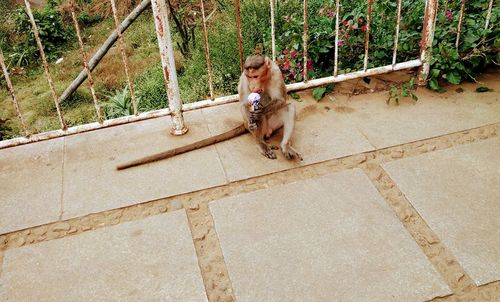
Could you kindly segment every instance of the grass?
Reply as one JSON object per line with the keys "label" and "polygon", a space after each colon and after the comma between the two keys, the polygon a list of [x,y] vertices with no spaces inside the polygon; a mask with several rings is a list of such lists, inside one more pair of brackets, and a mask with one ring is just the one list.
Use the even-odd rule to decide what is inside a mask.
{"label": "grass", "polygon": [[[40,66],[33,68],[32,65],[24,75],[13,75],[12,79],[16,94],[19,103],[29,131],[35,133],[59,129],[60,125],[56,112],[54,102],[46,79],[43,70]],[[125,33],[126,49],[131,76],[133,81],[137,81],[145,71],[160,64],[154,23],[150,12],[144,12],[129,28]],[[93,72],[96,89],[100,103],[105,103],[107,99],[106,95],[122,88],[126,85],[126,78],[119,47],[117,42],[110,50]],[[96,115],[88,83],[84,82],[72,97],[62,104],[63,115],[69,126],[87,123],[95,121]],[[64,60],[60,65],[49,61],[49,66],[57,95],[60,95],[79,73],[83,68],[76,38],[73,44],[62,56]],[[0,121],[9,131],[3,131],[3,139],[9,138],[21,135],[22,129],[17,117],[8,91],[3,86],[0,90]],[[114,21],[109,18],[90,28],[81,28],[87,55],[89,59],[107,38],[114,28]]]}

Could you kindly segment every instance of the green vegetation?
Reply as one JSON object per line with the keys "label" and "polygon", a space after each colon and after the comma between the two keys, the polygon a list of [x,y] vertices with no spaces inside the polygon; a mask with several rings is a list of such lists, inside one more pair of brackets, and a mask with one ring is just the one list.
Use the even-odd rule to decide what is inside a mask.
{"label": "green vegetation", "polygon": [[[488,0],[467,0],[459,47],[455,48],[456,30],[460,13],[461,1],[440,1],[428,86],[431,90],[442,90],[446,82],[454,84],[473,79],[489,65],[500,62],[500,28],[499,24],[500,6],[494,6],[488,29],[484,29]],[[29,128],[33,132],[52,130],[59,127],[54,103],[38,59],[38,53],[24,8],[16,8],[4,1],[0,1],[0,10],[7,13],[0,15],[0,45],[6,57],[19,101]],[[171,29],[174,41],[176,63],[182,100],[186,103],[209,98],[208,78],[202,34],[199,1],[191,0],[171,1]],[[125,33],[126,47],[132,80],[141,112],[168,106],[152,15],[148,9]],[[49,0],[47,6],[34,12],[54,79],[56,91],[59,95],[82,69],[78,45],[72,26],[68,0]],[[208,24],[209,40],[215,97],[235,93],[240,72],[234,0],[204,1]],[[279,0],[275,9],[277,61],[287,83],[302,81],[304,72],[302,31],[303,27],[302,1]],[[308,0],[309,35],[307,68],[309,79],[332,75],[334,63],[335,37],[335,1]],[[363,69],[364,44],[367,27],[367,0],[341,1],[339,42],[339,74]],[[93,72],[99,99],[107,118],[131,113],[130,99],[118,46],[112,48]],[[396,1],[390,0],[373,1],[368,68],[391,64],[395,29]],[[257,51],[271,56],[270,8],[268,0],[240,0],[245,57]],[[92,55],[114,29],[109,0],[76,0],[76,7],[87,54]],[[425,0],[403,0],[397,62],[419,58],[419,53]],[[88,86],[84,84],[63,105],[64,116],[70,126],[95,121],[95,112]],[[3,77],[0,73],[0,140],[19,135],[21,131]],[[403,87],[391,89],[388,101],[406,97],[414,98],[412,81]],[[139,0],[117,1],[120,15],[124,17],[138,4]],[[322,87],[315,90],[315,96],[321,98],[330,88]],[[60,58],[65,59],[59,65],[54,62]]]}

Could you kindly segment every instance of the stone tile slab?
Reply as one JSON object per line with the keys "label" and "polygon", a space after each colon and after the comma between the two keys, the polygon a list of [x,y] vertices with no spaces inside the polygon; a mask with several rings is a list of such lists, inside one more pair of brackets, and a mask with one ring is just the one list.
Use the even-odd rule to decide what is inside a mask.
{"label": "stone tile slab", "polygon": [[[349,103],[353,110],[349,115],[351,120],[373,145],[377,148],[382,148],[443,135],[500,122],[500,89],[480,94],[475,92],[476,84],[462,85],[464,91],[459,93],[452,89],[444,94],[436,93],[426,89],[418,89],[417,94],[420,99],[416,102],[405,100],[401,101],[399,106],[395,105],[386,105],[387,92],[383,92],[364,95],[354,96]],[[500,77],[485,77],[483,85],[491,87],[500,87]]]}
{"label": "stone tile slab", "polygon": [[160,215],[101,229],[77,235],[5,251],[3,269],[0,278],[0,295],[2,301],[155,301],[190,302],[207,300],[184,210]]}
{"label": "stone tile slab", "polygon": [[64,139],[54,139],[48,141],[31,144],[0,150],[0,234],[47,223],[58,220],[61,210],[62,176],[63,154]]}
{"label": "stone tile slab", "polygon": [[387,163],[383,166],[415,208],[424,219],[456,257],[460,263],[478,285],[500,280],[500,146],[500,138],[494,138],[482,142],[461,146]]}
{"label": "stone tile slab", "polygon": [[210,204],[223,253],[237,301],[426,301],[434,297],[450,294],[449,289],[373,186],[366,175],[359,168],[318,178],[284,185],[227,198]]}
{"label": "stone tile slab", "polygon": [[64,178],[64,211],[63,218],[66,219],[156,199],[220,185],[227,182],[217,152],[213,146],[182,154],[169,159],[120,171],[116,170],[116,165],[164,151],[208,137],[209,133],[200,112],[190,112],[185,114],[185,119],[190,129],[186,135],[178,137],[170,136],[171,122],[170,116],[91,132],[69,137],[66,144]]}
{"label": "stone tile slab", "polygon": [[[345,116],[327,108],[323,105],[309,99],[304,99],[301,103],[291,100],[297,104],[297,120],[294,134],[292,138],[293,146],[303,155],[304,161],[300,162],[286,160],[279,150],[275,150],[279,159],[271,160],[260,154],[256,146],[255,141],[251,135],[247,134],[216,145],[229,180],[234,181],[288,169],[354,154],[373,150],[373,147],[357,129]],[[207,121],[211,134],[218,134],[238,126],[242,123],[241,114],[236,103],[227,105],[203,109],[203,113]],[[276,146],[280,144],[281,134],[277,134],[270,142]]]}

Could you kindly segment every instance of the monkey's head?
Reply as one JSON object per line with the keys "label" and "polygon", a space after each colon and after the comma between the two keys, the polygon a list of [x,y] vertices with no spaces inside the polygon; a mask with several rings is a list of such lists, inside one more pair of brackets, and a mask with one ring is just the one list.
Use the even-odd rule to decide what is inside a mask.
{"label": "monkey's head", "polygon": [[267,57],[260,55],[254,55],[248,57],[245,62],[244,67],[244,73],[248,81],[249,91],[261,94],[265,92],[267,83],[268,83],[271,73],[270,71],[271,67],[271,61]]}

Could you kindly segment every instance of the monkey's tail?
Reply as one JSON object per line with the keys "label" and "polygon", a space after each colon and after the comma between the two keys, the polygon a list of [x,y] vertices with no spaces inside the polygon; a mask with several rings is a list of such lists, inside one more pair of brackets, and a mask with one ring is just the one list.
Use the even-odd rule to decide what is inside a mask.
{"label": "monkey's tail", "polygon": [[117,170],[121,170],[165,159],[172,157],[176,155],[188,152],[194,150],[217,143],[227,140],[245,133],[247,130],[243,124],[236,128],[218,135],[207,138],[187,145],[156,154],[139,159],[123,164],[117,166]]}

